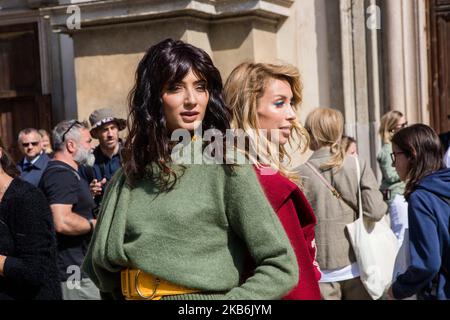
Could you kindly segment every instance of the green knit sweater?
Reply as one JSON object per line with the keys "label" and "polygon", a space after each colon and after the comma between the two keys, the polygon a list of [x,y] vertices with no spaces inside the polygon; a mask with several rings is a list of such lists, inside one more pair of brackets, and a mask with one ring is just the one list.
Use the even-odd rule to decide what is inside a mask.
{"label": "green knit sweater", "polygon": [[[214,298],[225,299],[279,299],[297,284],[298,276],[298,266],[290,243],[276,215],[265,197],[252,166],[237,167],[233,173],[222,165],[188,165],[172,191],[157,195],[157,187],[148,180],[143,180],[133,189],[127,186],[122,170],[117,172],[104,198],[104,204],[83,267],[102,292],[111,293],[120,290],[120,271],[127,267],[137,268],[174,283],[210,293],[221,293]],[[243,272],[247,246],[256,263],[255,274],[240,285],[240,278]],[[179,297],[198,299],[212,297],[193,294]]]}

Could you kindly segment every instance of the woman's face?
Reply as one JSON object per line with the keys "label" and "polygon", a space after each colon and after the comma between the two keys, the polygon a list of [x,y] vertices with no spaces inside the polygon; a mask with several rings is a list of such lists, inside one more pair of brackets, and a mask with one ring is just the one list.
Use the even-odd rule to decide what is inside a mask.
{"label": "woman's face", "polygon": [[[268,139],[278,140],[280,145],[287,143],[290,136],[293,125],[293,121],[295,121],[296,117],[292,104],[293,95],[290,84],[286,81],[275,79],[273,79],[268,82],[262,97],[258,99],[257,106],[257,114],[260,127],[259,129],[267,129]],[[271,135],[271,130],[277,130],[277,136],[273,137]]]}
{"label": "woman's face", "polygon": [[166,120],[167,129],[171,132],[177,129],[184,129],[192,132],[199,126],[204,118],[209,99],[209,93],[207,90],[206,82],[200,79],[190,70],[180,83],[175,83],[171,86],[166,86],[163,90],[162,98],[163,104],[163,110]]}
{"label": "woman's face", "polygon": [[405,118],[406,117],[401,117],[398,121],[395,129],[394,130],[394,134],[400,130],[404,128],[408,125],[408,123]]}
{"label": "woman's face", "polygon": [[406,181],[409,170],[409,164],[410,160],[409,159],[402,150],[398,148],[394,143],[392,146],[393,150],[392,155],[393,161],[392,165],[396,170],[399,176],[401,181]]}
{"label": "woman's face", "polygon": [[44,135],[41,140],[41,145],[42,149],[46,150],[49,149],[50,145],[49,137],[46,135]]}

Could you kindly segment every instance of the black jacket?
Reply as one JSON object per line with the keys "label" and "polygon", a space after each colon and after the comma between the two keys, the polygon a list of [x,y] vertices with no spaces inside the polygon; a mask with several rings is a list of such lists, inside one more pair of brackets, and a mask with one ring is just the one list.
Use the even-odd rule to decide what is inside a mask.
{"label": "black jacket", "polygon": [[0,254],[7,256],[4,267],[4,276],[0,276],[0,301],[5,299],[12,300],[48,300],[61,299],[61,287],[58,278],[56,256],[56,241],[52,215],[48,204],[41,191],[27,182],[14,178],[0,203]]}

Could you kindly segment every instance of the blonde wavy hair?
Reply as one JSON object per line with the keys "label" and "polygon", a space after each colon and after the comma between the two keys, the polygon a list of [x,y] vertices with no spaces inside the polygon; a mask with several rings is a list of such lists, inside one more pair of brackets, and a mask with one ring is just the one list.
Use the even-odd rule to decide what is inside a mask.
{"label": "blonde wavy hair", "polygon": [[341,142],[344,129],[344,118],[341,112],[328,108],[317,108],[308,115],[305,124],[306,129],[312,137],[310,144],[311,149],[314,150],[325,147],[329,147],[332,155],[331,159],[327,162],[321,165],[320,169],[327,170],[335,167],[340,168],[343,163],[345,155],[345,150],[343,147]]}
{"label": "blonde wavy hair", "polygon": [[[249,148],[259,151],[256,158],[252,157],[251,153],[244,151],[247,158],[249,159],[259,167],[263,165],[271,165],[272,168],[278,171],[284,176],[294,181],[298,181],[298,176],[292,172],[287,167],[292,159],[287,152],[285,146],[276,144],[270,141],[262,131],[257,115],[258,101],[263,95],[268,84],[275,79],[289,82],[293,95],[293,106],[294,112],[297,112],[298,108],[302,101],[302,86],[298,69],[290,65],[280,65],[245,62],[236,67],[231,73],[226,82],[224,88],[224,98],[232,114],[231,128],[236,129],[241,129],[249,138]],[[292,148],[294,142],[293,133],[298,136],[297,146],[302,152],[306,152],[309,142],[309,136],[306,130],[297,121],[293,121],[291,135],[288,141]],[[287,160],[286,164],[283,160]]]}
{"label": "blonde wavy hair", "polygon": [[394,134],[399,121],[404,115],[400,112],[395,110],[392,110],[382,116],[380,124],[379,133],[380,136],[382,140],[383,144],[387,144],[391,143],[392,138]]}

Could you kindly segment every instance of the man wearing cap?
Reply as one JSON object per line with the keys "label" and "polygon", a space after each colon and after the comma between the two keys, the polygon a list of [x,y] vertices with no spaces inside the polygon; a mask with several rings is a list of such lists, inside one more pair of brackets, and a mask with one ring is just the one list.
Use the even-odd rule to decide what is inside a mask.
{"label": "man wearing cap", "polygon": [[90,183],[91,191],[95,197],[95,201],[97,205],[97,211],[102,198],[105,185],[113,176],[116,171],[121,167],[121,160],[120,156],[121,144],[119,137],[119,131],[123,130],[126,126],[126,121],[115,116],[114,112],[108,108],[102,108],[94,111],[89,118],[91,128],[90,132],[92,137],[99,140],[99,144],[94,150],[95,162],[92,167],[85,166],[81,166],[79,170],[81,176]]}

